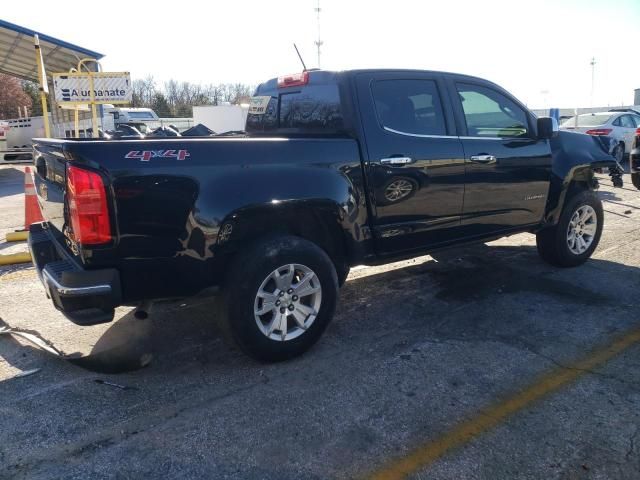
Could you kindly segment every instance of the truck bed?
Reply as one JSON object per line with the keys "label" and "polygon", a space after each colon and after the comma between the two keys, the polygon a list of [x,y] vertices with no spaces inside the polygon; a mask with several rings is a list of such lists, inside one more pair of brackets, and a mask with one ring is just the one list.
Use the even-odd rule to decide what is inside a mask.
{"label": "truck bed", "polygon": [[[297,204],[334,199],[334,205],[326,205],[334,217],[340,210],[339,202],[364,204],[360,158],[357,141],[347,138],[179,138],[109,141],[96,139],[68,140],[36,139],[34,145],[36,171],[34,179],[44,217],[51,225],[51,231],[68,253],[86,269],[117,268],[121,273],[125,301],[133,301],[153,296],[189,294],[214,282],[224,265],[216,261],[217,251],[224,247],[218,242],[221,225],[238,223],[241,216],[251,217],[251,206],[268,205],[278,206],[284,216]],[[74,165],[100,173],[106,186],[114,239],[107,244],[88,248],[77,245],[70,239],[65,201],[66,167]],[[357,212],[366,223],[366,207]]]}

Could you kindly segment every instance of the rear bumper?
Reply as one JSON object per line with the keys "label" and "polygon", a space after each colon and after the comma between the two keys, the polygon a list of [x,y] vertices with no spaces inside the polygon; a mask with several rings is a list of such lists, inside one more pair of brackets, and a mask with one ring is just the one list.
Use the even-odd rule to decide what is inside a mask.
{"label": "rear bumper", "polygon": [[119,272],[115,269],[85,270],[72,258],[64,250],[47,227],[46,222],[30,225],[28,244],[37,272],[48,296],[52,301],[55,307],[74,323],[81,325],[92,325],[112,321],[114,316],[114,308],[122,303],[122,299]]}

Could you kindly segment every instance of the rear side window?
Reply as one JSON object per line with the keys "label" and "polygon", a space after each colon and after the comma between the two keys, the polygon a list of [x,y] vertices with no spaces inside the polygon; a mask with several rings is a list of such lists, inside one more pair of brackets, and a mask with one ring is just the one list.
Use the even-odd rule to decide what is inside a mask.
{"label": "rear side window", "polygon": [[469,136],[480,137],[521,137],[528,136],[528,122],[526,112],[514,102],[506,96],[492,89],[478,85],[459,83],[457,89],[462,106]]}
{"label": "rear side window", "polygon": [[394,79],[376,81],[372,87],[374,102],[379,122],[384,128],[401,134],[416,135],[447,135],[442,106],[436,83],[431,80],[414,80]]}
{"label": "rear side window", "polygon": [[[591,127],[604,125],[608,123],[613,115],[607,114],[582,114],[578,116],[578,120],[577,125],[581,127]],[[574,127],[576,124],[576,117],[572,117],[563,122],[561,126],[566,127]],[[615,126],[620,126],[620,116],[611,123]]]}
{"label": "rear side window", "polygon": [[621,126],[625,128],[635,128],[635,123],[631,115],[623,115],[620,119]]}

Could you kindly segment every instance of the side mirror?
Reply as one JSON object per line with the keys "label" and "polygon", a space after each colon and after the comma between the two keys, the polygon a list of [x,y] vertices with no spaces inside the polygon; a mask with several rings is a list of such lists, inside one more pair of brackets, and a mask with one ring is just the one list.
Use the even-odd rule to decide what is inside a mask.
{"label": "side mirror", "polygon": [[537,120],[537,130],[539,139],[549,139],[553,138],[557,136],[559,131],[559,127],[558,123],[556,119],[552,117],[539,117]]}

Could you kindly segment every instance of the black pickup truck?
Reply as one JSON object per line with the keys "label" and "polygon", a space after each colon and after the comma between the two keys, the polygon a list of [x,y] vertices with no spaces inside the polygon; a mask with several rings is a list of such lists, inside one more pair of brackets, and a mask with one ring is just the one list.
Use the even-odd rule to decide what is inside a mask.
{"label": "black pickup truck", "polygon": [[520,232],[533,232],[542,259],[561,267],[577,266],[589,258],[598,244],[603,226],[603,208],[594,190],[598,186],[592,170],[616,164],[594,136],[558,131],[554,119],[538,118],[504,89],[483,79],[448,73],[402,70],[361,70],[340,72],[310,71],[270,80],[257,87],[243,136],[125,140],[74,139],[70,140],[38,139],[34,142],[35,185],[46,222],[30,226],[30,248],[40,277],[55,306],[75,323],[86,325],[112,321],[116,305],[138,305],[142,314],[153,299],[188,296],[204,290],[220,291],[228,331],[243,350],[258,359],[273,361],[298,356],[316,342],[334,314],[338,290],[352,266],[380,264],[467,242],[484,241]]}

